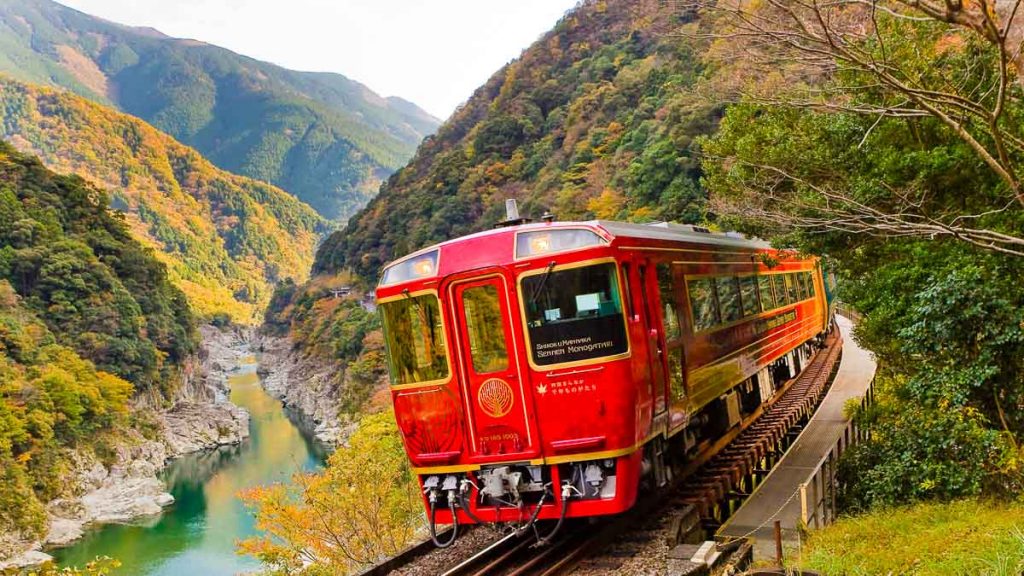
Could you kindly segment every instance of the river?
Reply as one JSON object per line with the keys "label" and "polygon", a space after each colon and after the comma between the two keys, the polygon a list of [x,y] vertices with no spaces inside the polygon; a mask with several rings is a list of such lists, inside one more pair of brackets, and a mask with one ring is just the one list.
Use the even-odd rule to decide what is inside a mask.
{"label": "river", "polygon": [[163,473],[169,490],[177,501],[160,516],[147,522],[106,525],[90,531],[81,540],[66,548],[51,551],[60,566],[82,565],[99,555],[119,559],[123,566],[114,574],[126,576],[224,576],[257,570],[260,564],[253,559],[235,554],[235,542],[257,533],[254,519],[237,497],[239,491],[253,486],[286,481],[298,470],[314,470],[322,467],[328,451],[290,419],[279,402],[264,391],[256,374],[256,358],[249,358],[229,380],[231,401],[250,412],[250,438],[240,445],[185,456],[173,462]]}

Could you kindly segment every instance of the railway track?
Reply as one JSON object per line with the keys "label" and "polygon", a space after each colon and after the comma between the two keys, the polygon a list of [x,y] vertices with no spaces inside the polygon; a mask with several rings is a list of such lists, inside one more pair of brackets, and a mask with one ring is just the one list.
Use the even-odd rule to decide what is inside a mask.
{"label": "railway track", "polygon": [[685,494],[681,502],[695,507],[706,529],[713,533],[738,507],[783,456],[812,415],[827,390],[841,354],[841,340],[837,335],[831,335],[826,346],[793,382],[788,390],[772,404],[749,426],[691,475],[687,474],[685,480],[676,492]]}
{"label": "railway track", "polygon": [[571,549],[574,541],[581,538],[572,536],[577,531],[569,529],[564,537],[544,546],[539,546],[531,533],[518,537],[511,535],[500,539],[491,546],[447,571],[441,576],[480,576],[489,575],[516,576],[553,574],[552,570],[559,563],[555,560],[561,552]]}
{"label": "railway track", "polygon": [[[596,520],[579,520],[567,522],[556,541],[540,546],[533,534],[502,536],[443,572],[443,576],[553,576],[578,571],[585,573],[614,573],[651,539],[660,539],[670,548],[686,539],[697,527],[704,530],[702,537],[712,535],[764,478],[793,442],[825,395],[841,354],[841,340],[836,332],[827,339],[826,346],[776,400],[765,408],[749,425],[711,449],[705,458],[677,471],[677,478],[671,486],[641,499],[633,509],[618,516]],[[406,574],[432,573],[403,569],[428,553],[429,546],[416,546],[406,552],[407,558],[394,558],[382,565],[364,572],[362,576],[376,576],[398,570]]]}

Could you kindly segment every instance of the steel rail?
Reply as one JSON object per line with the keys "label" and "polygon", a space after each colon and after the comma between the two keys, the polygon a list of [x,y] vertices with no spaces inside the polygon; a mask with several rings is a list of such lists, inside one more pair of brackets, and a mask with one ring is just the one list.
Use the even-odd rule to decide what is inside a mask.
{"label": "steel rail", "polygon": [[[669,486],[643,498],[630,511],[588,527],[594,532],[584,536],[574,530],[564,530],[561,538],[530,555],[526,553],[535,542],[527,536],[518,537],[513,533],[499,539],[447,571],[442,576],[501,574],[518,576],[535,575],[552,576],[568,573],[580,565],[594,548],[607,543],[663,506],[667,495],[675,505],[691,505],[696,508],[706,528],[716,528],[732,513],[731,506],[746,497],[770,467],[774,466],[792,443],[796,433],[815,411],[828,388],[841,352],[841,337],[830,335],[825,346],[796,377],[787,382],[781,394],[740,430],[725,441],[714,445],[700,457],[699,464],[684,469]],[[415,562],[420,553],[399,564],[390,563],[385,572],[366,571],[362,574],[376,576]]]}

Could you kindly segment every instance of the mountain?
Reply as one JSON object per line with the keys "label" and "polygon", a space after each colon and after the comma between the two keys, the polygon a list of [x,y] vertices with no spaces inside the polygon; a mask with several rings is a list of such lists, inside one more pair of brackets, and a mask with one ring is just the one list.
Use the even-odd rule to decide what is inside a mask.
{"label": "mountain", "polygon": [[[122,214],[110,209],[108,193],[75,176],[60,176],[45,168],[38,159],[19,153],[7,143],[0,142],[0,282],[7,282],[19,301],[10,305],[26,308],[26,314],[43,321],[54,340],[72,349],[104,371],[115,374],[145,388],[163,383],[171,371],[196,349],[197,338],[195,323],[184,294],[170,282],[166,266],[157,259],[154,251],[134,239]],[[0,347],[0,352],[18,355],[23,349],[8,342]]]}
{"label": "mountain", "polygon": [[111,190],[111,206],[125,212],[126,225],[167,265],[169,276],[187,295],[196,312],[205,317],[224,313],[239,321],[251,321],[271,297],[271,285],[286,277],[303,278],[307,275],[315,245],[328,228],[326,222],[308,206],[274,186],[218,169],[195,151],[140,120],[65,91],[28,85],[0,76],[0,136],[22,151],[37,154],[50,169],[78,174],[98,186]]}
{"label": "mountain", "polygon": [[0,71],[26,82],[63,87],[90,99],[135,115],[197,150],[220,168],[275,184],[308,203],[327,219],[343,221],[375,194],[382,180],[408,160],[418,143],[438,126],[437,120],[406,100],[380,97],[364,85],[337,74],[292,71],[201,42],[168,37],[152,29],[128,27],[84,14],[48,0],[0,0]]}
{"label": "mountain", "polygon": [[[171,284],[165,267],[152,252],[134,239],[121,215],[109,209],[107,194],[76,176],[60,176],[46,169],[38,160],[18,153],[9,145],[0,141],[0,535],[21,534],[32,541],[45,535],[46,513],[43,504],[67,490],[70,464],[66,448],[86,445],[102,451],[100,435],[127,418],[128,402],[134,391],[170,392],[186,358],[195,352],[198,340],[195,323],[183,293]],[[0,558],[6,558],[8,541],[0,537]]]}
{"label": "mountain", "polygon": [[597,217],[643,221],[658,220],[697,222],[704,220],[706,195],[698,182],[701,175],[693,144],[696,137],[714,132],[724,105],[701,95],[698,82],[702,73],[692,38],[676,32],[692,18],[675,3],[656,0],[587,0],[568,13],[556,26],[476,90],[468,102],[421,145],[411,162],[392,176],[366,208],[350,219],[345,229],[332,235],[319,249],[313,271],[326,274],[350,267],[369,283],[385,262],[433,242],[491,227],[503,218],[503,200],[516,197],[523,213],[537,218],[547,209],[561,219]]}

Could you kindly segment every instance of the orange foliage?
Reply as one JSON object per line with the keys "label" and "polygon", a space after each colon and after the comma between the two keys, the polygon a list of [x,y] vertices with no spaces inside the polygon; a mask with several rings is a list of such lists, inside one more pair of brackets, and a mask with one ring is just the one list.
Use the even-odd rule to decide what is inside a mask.
{"label": "orange foliage", "polygon": [[292,485],[278,484],[245,490],[240,496],[255,514],[261,534],[238,544],[240,553],[252,555],[274,569],[285,573],[344,574],[363,568],[401,550],[412,540],[423,523],[423,514],[418,487],[410,471],[392,413],[385,412],[364,417],[349,440],[349,445],[341,448],[332,455],[325,470],[320,473],[295,475]]}

